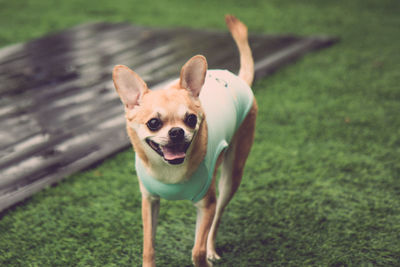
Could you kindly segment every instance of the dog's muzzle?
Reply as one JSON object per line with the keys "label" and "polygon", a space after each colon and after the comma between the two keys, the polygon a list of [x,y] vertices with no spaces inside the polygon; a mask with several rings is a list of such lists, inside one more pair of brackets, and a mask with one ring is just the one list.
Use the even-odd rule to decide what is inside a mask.
{"label": "dog's muzzle", "polygon": [[192,141],[186,142],[184,136],[185,133],[183,129],[178,127],[174,127],[169,130],[169,136],[170,142],[166,145],[161,145],[148,138],[146,141],[152,149],[160,155],[166,161],[170,164],[176,165],[184,162],[186,155],[186,153]]}

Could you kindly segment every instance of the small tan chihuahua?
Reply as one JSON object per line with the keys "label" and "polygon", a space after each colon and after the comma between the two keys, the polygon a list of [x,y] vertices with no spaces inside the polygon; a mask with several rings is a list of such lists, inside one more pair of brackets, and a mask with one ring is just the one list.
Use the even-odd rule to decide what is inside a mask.
{"label": "small tan chihuahua", "polygon": [[[239,187],[242,178],[244,166],[254,139],[255,124],[257,112],[257,104],[250,88],[254,75],[254,64],[248,40],[247,27],[233,15],[226,15],[225,20],[240,52],[240,70],[237,76],[226,70],[207,70],[207,62],[204,56],[198,55],[191,58],[181,69],[180,78],[159,90],[149,90],[145,82],[134,72],[125,66],[119,65],[114,67],[113,74],[114,85],[125,107],[127,131],[136,154],[136,166],[142,197],[142,212],[144,241],[143,246],[143,266],[155,266],[155,253],[154,246],[160,198],[171,199],[191,199],[197,208],[195,243],[192,252],[192,260],[195,266],[211,266],[214,261],[220,258],[215,249],[215,242],[217,230],[224,209]],[[220,165],[222,165],[221,175],[218,185],[219,195],[216,199],[215,176]]]}

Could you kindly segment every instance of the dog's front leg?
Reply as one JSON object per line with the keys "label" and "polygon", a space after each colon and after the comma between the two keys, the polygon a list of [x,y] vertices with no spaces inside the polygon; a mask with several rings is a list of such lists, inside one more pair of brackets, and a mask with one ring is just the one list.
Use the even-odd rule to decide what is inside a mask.
{"label": "dog's front leg", "polygon": [[141,184],[142,198],[142,210],[143,232],[143,267],[156,267],[155,260],[155,239],[157,222],[160,204],[160,199],[152,196],[146,191]]}
{"label": "dog's front leg", "polygon": [[213,264],[207,260],[207,239],[212,223],[215,213],[216,206],[216,202],[215,183],[213,182],[204,198],[196,203],[197,211],[196,229],[195,244],[192,253],[192,261],[196,267],[209,267]]}

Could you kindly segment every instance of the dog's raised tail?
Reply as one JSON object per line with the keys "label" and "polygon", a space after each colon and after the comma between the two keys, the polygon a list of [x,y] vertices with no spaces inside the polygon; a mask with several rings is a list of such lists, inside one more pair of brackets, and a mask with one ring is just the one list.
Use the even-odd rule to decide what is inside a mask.
{"label": "dog's raised tail", "polygon": [[229,14],[225,16],[225,21],[238,48],[240,56],[240,68],[238,76],[244,80],[250,87],[252,83],[254,78],[254,62],[248,40],[248,33],[247,26],[239,20],[234,16]]}

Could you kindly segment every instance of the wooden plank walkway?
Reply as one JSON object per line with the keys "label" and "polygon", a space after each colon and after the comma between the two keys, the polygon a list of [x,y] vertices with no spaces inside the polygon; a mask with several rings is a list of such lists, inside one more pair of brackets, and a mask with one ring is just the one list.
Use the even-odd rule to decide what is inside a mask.
{"label": "wooden plank walkway", "polygon": [[[69,175],[86,168],[123,149],[129,147],[129,142],[125,133],[123,108],[112,84],[111,73],[114,64],[124,64],[130,66],[144,78],[149,86],[156,86],[178,75],[181,66],[193,55],[202,54],[207,57],[210,68],[226,68],[237,72],[239,62],[235,45],[228,32],[220,32],[180,29],[158,29],[134,26],[123,23],[92,23],[76,27],[29,42],[0,49],[0,212],[5,209]],[[256,79],[264,76],[310,51],[328,46],[334,43],[337,39],[325,37],[310,37],[253,35],[250,39],[255,59]]]}

